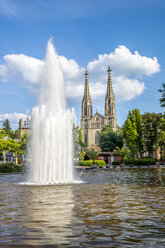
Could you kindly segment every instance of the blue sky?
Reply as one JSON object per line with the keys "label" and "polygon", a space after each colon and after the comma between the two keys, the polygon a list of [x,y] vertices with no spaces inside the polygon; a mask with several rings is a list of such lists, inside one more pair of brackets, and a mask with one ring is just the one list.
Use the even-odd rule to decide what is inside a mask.
{"label": "blue sky", "polygon": [[11,122],[13,127],[17,128],[19,118],[30,114],[32,109],[37,103],[37,95],[40,83],[39,76],[45,54],[46,45],[48,41],[49,37],[53,37],[53,42],[59,55],[60,61],[64,74],[67,102],[69,108],[75,107],[78,120],[80,119],[81,112],[81,103],[83,91],[84,73],[85,68],[88,67],[89,71],[89,80],[93,103],[93,111],[97,110],[103,114],[104,100],[107,78],[107,72],[106,70],[110,63],[112,70],[112,78],[116,99],[116,106],[118,123],[121,126],[126,118],[129,110],[136,108],[140,109],[141,113],[148,112],[162,112],[159,102],[160,94],[157,90],[161,87],[165,77],[165,51],[164,47],[165,41],[165,1],[159,0],[145,0],[141,1],[131,0],[37,0],[0,0],[0,90],[1,94],[0,101],[0,121],[2,121],[7,117]]}

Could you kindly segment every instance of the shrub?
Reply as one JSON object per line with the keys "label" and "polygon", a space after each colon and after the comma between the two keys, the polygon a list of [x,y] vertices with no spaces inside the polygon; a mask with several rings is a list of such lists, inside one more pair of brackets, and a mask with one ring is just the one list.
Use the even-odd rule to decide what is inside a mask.
{"label": "shrub", "polygon": [[106,164],[104,160],[95,160],[95,164],[97,164],[97,166],[105,166]]}
{"label": "shrub", "polygon": [[136,160],[132,159],[125,159],[124,161],[126,165],[134,165]]}
{"label": "shrub", "polygon": [[137,160],[130,159],[124,160],[125,164],[128,165],[134,165],[138,166],[143,165],[143,166],[147,165],[145,166],[150,165],[155,165],[156,163],[156,159],[152,158],[143,158],[139,159],[135,159]]}
{"label": "shrub", "polygon": [[21,172],[23,167],[22,166],[11,163],[6,163],[8,164],[1,164],[0,167],[0,173],[12,173]]}
{"label": "shrub", "polygon": [[[84,161],[79,161],[79,165],[86,166],[92,166],[93,164],[93,160],[86,160]],[[98,166],[105,166],[106,165],[105,161],[101,160],[95,160],[95,164]]]}
{"label": "shrub", "polygon": [[121,164],[121,160],[116,160],[112,162],[112,165],[120,165]]}
{"label": "shrub", "polygon": [[87,160],[83,161],[79,161],[79,165],[86,166],[92,166],[93,165],[93,161],[91,160]]}

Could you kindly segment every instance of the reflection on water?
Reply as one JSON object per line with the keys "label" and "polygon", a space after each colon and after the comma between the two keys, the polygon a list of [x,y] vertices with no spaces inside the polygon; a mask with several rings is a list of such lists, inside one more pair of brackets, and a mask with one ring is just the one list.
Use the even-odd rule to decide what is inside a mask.
{"label": "reflection on water", "polygon": [[0,175],[0,246],[9,246],[22,247],[28,245],[38,246],[43,245],[61,245],[58,247],[164,247],[165,239],[165,169],[138,169],[132,170],[116,171],[90,171],[81,173],[80,179],[87,182],[84,184],[80,184],[60,186],[30,186],[14,184],[22,180],[22,174],[10,175]]}

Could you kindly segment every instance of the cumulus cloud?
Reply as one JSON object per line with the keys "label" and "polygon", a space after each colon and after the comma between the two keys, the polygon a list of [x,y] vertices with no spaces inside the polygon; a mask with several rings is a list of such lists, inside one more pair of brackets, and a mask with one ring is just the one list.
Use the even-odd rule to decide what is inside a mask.
{"label": "cumulus cloud", "polygon": [[113,69],[114,76],[115,75],[126,75],[124,76],[132,75],[138,77],[142,76],[140,75],[145,75],[149,76],[155,73],[160,71],[160,66],[157,60],[157,58],[150,58],[143,56],[142,56],[136,51],[132,54],[129,49],[122,45],[115,49],[115,51],[109,54],[98,55],[98,59],[96,59],[88,64],[89,71],[96,72],[99,74],[104,71],[106,70],[108,64],[110,64]]}
{"label": "cumulus cloud", "polygon": [[5,121],[7,119],[9,120],[10,124],[11,125],[13,129],[18,129],[19,121],[20,119],[24,119],[26,120],[29,115],[23,113],[19,113],[13,112],[15,113],[10,113],[0,114],[0,121],[2,124],[4,120]]}
{"label": "cumulus cloud", "polygon": [[144,91],[146,87],[144,82],[139,82],[138,80],[134,79],[125,78],[121,76],[122,77],[119,77],[115,78],[116,83],[114,85],[114,91],[119,100],[123,101],[126,100],[130,100],[136,97],[136,96],[140,96]]}
{"label": "cumulus cloud", "polygon": [[3,82],[7,81],[7,67],[4,65],[0,65],[0,78]]}
{"label": "cumulus cloud", "polygon": [[4,57],[5,65],[7,69],[8,73],[8,78],[11,79],[15,78],[14,79],[22,82],[23,83],[37,84],[40,82],[41,78],[41,74],[44,64],[45,63],[41,60],[31,57],[27,56],[23,54],[13,54],[11,55],[5,55]]}
{"label": "cumulus cloud", "polygon": [[[145,89],[145,84],[143,80],[143,76],[150,76],[155,73],[160,71],[160,66],[156,57],[152,58],[140,55],[137,51],[132,53],[128,48],[122,45],[115,49],[115,51],[108,54],[100,54],[98,58],[88,63],[87,67],[89,72],[90,91],[93,99],[97,102],[103,102],[106,91],[107,77],[107,71],[108,65],[111,65],[112,71],[112,79],[117,100],[130,100],[142,94]],[[21,54],[4,55],[4,63],[0,65],[0,77],[2,81],[13,81],[21,84],[32,92],[38,90],[38,87],[41,81],[41,75],[44,64],[44,61]],[[59,56],[60,64],[64,75],[66,95],[70,103],[74,103],[78,102],[80,104],[82,98],[84,86],[84,74],[85,68],[79,66],[75,60],[67,58],[63,56]]]}

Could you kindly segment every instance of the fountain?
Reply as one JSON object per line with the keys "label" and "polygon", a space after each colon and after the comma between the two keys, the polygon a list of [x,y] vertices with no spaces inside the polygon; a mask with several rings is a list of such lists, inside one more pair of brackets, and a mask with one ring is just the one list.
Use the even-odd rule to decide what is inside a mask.
{"label": "fountain", "polygon": [[70,110],[66,109],[66,105],[64,93],[64,86],[63,75],[59,63],[58,55],[57,54],[50,39],[48,43],[47,48],[44,70],[43,71],[41,89],[40,87],[39,101],[38,105],[32,111],[32,127],[30,157],[30,170],[28,180],[30,183],[37,184],[50,184],[69,183],[73,181],[73,159],[72,124],[72,114]]}

